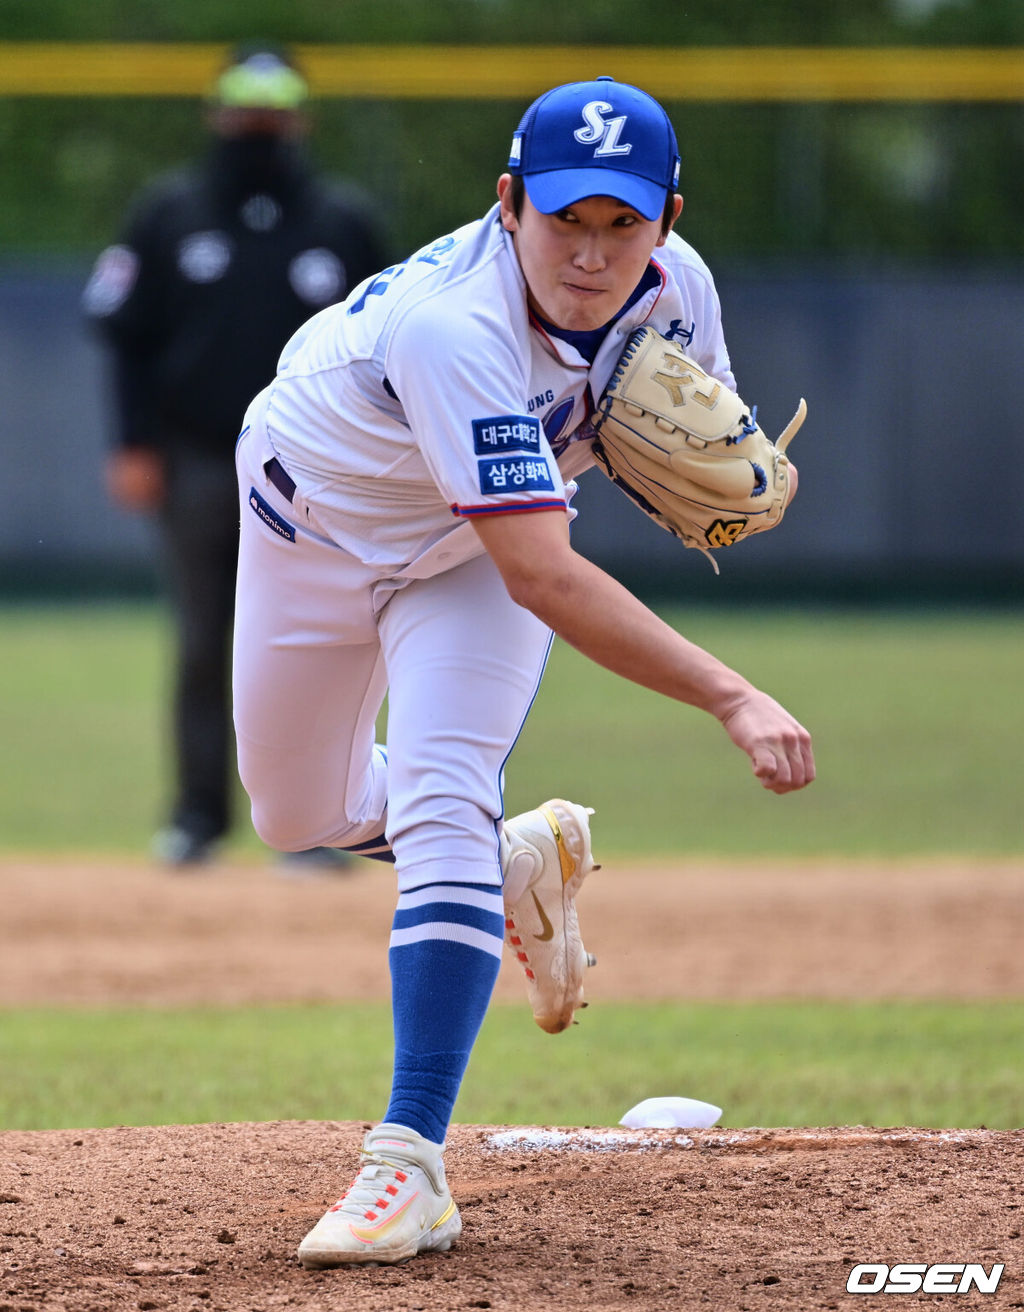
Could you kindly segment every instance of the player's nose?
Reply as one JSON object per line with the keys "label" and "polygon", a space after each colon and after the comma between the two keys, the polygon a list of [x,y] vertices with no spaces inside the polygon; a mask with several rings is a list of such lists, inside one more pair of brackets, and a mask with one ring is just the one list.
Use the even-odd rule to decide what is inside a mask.
{"label": "player's nose", "polygon": [[605,266],[606,261],[600,236],[594,232],[584,231],[580,233],[575,255],[575,263],[578,268],[591,272],[596,272]]}

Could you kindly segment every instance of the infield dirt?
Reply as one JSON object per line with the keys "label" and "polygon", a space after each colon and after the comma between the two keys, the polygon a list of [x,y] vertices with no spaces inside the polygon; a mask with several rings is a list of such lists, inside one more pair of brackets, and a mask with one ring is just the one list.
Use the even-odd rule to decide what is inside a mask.
{"label": "infield dirt", "polygon": [[[1024,1177],[1024,1131],[843,1128],[631,1132],[612,1142],[577,1132],[566,1142],[542,1133],[509,1148],[493,1138],[497,1127],[455,1126],[450,1137],[449,1173],[466,1228],[456,1249],[397,1268],[311,1273],[296,1267],[294,1246],[349,1178],[364,1124],[293,1122],[0,1133],[0,1312],[106,1312],[110,1310],[439,1312],[456,1309],[722,1309],[726,1312],[913,1306],[1024,1308],[1021,1182]],[[897,866],[822,862],[637,866],[611,861],[589,881],[580,902],[587,941],[601,961],[588,983],[592,1003],[633,998],[1024,998],[1024,863],[962,860]],[[1,864],[0,1006],[280,1002],[383,997],[387,989],[386,942],[394,893],[387,873],[367,863],[339,879],[286,879],[268,866],[216,865],[196,874],[172,876],[143,865],[8,860]],[[1005,1263],[997,1294],[852,1295],[845,1284],[855,1263]],[[521,987],[511,961],[504,964],[497,997],[516,1001]]]}

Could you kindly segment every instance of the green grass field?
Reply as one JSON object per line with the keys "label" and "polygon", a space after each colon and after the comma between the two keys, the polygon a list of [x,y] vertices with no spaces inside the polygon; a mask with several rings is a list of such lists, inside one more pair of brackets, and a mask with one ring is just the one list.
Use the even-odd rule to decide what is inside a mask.
{"label": "green grass field", "polygon": [[[690,853],[888,855],[942,852],[1009,854],[1024,849],[1019,783],[1024,762],[1024,699],[1017,693],[1024,654],[1024,613],[955,614],[794,610],[779,617],[726,611],[666,612],[666,619],[780,699],[814,733],[819,776],[813,787],[780,800],[753,783],[746,762],[711,718],[617,679],[556,642],[545,682],[507,771],[507,808],[510,815],[546,796],[571,796],[598,808],[603,850],[628,856]],[[169,665],[167,625],[159,607],[86,606],[71,608],[9,608],[1,612],[6,666],[0,701],[5,750],[0,761],[0,851],[111,852],[143,851],[166,806],[165,699]],[[256,848],[241,798],[235,846],[242,852]]]}
{"label": "green grass field", "polygon": [[[524,1006],[492,1007],[473,1055],[454,1118],[462,1123],[614,1125],[640,1098],[665,1094],[695,1097],[723,1107],[723,1126],[852,1125],[1008,1128],[1024,1124],[1024,1008],[1015,1004],[703,1004],[606,1005],[590,1009],[580,1025],[555,1038],[537,1031]],[[25,1129],[288,1119],[379,1120],[388,1096],[391,1058],[389,1010],[385,1004],[194,1010],[36,1010],[0,1013],[0,1127]]]}
{"label": "green grass field", "polygon": [[[762,793],[722,731],[708,718],[615,679],[556,644],[543,690],[508,770],[507,804],[511,814],[548,795],[576,796],[599,809],[602,850],[632,856],[695,854],[876,856],[1021,853],[1024,842],[1020,805],[1024,703],[1017,690],[1024,649],[1024,616],[1007,612],[951,615],[796,610],[781,616],[704,611],[666,618],[781,699],[815,734],[820,779],[804,793],[781,799]],[[460,1122],[612,1125],[640,1097],[673,1092],[718,1103],[726,1125],[891,1125],[1012,1127],[1024,1124],[1024,1000],[993,1004],[661,1004],[594,1008],[579,1027],[554,1040],[539,1034],[522,1008],[495,1007],[487,1019],[456,1112]],[[385,1005],[191,1010],[9,1010],[0,1014],[0,1126],[15,1129],[304,1118],[379,1118],[389,1085],[390,1027]],[[2,612],[6,672],[0,692],[0,855],[142,853],[165,805],[168,773],[163,745],[168,629],[158,606],[11,607]],[[241,858],[260,846],[240,819],[232,848]]]}

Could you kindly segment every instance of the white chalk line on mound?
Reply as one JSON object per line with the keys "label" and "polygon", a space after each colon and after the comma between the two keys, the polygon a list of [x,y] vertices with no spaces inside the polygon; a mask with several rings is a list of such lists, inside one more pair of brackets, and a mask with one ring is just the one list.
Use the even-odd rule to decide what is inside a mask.
{"label": "white chalk line on mound", "polygon": [[826,1149],[980,1143],[998,1136],[999,1132],[983,1130],[874,1129],[859,1127],[813,1130],[773,1130],[697,1131],[687,1133],[676,1130],[560,1129],[533,1127],[517,1127],[486,1133],[483,1143],[484,1150],[514,1152],[641,1152],[670,1149],[691,1150],[713,1149],[739,1151]]}

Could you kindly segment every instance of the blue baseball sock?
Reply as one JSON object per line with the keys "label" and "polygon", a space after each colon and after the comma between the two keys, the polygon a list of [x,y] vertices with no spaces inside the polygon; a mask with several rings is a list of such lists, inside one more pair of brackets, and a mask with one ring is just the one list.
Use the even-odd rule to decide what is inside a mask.
{"label": "blue baseball sock", "polygon": [[486,1012],[499,970],[503,940],[504,915],[501,889],[494,886],[450,883],[425,886],[400,895],[394,919],[389,953],[395,1042],[393,1086],[385,1121],[409,1127],[435,1143],[443,1142],[470,1054]]}

